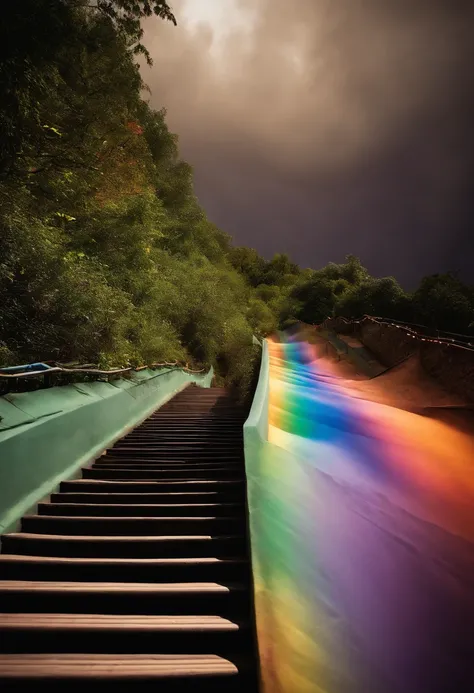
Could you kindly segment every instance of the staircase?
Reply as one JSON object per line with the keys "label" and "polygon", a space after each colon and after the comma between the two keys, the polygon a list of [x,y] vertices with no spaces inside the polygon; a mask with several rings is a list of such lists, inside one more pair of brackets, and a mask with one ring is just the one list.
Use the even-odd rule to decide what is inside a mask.
{"label": "staircase", "polygon": [[40,503],[36,514],[23,517],[20,532],[3,535],[0,562],[0,690],[33,690],[41,682],[62,691],[64,684],[98,688],[109,682],[123,690],[190,691],[255,693],[257,689],[246,521],[243,451],[243,412],[223,388],[203,389],[191,386],[177,395],[83,471],[81,479],[64,482],[48,503]]}

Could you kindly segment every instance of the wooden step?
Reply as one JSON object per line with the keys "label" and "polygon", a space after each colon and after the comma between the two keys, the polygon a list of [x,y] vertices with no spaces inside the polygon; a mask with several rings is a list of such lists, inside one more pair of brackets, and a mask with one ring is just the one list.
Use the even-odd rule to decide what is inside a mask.
{"label": "wooden step", "polygon": [[167,481],[193,481],[197,479],[201,479],[212,481],[223,479],[238,479],[240,475],[236,470],[224,468],[210,471],[208,469],[195,471],[186,470],[140,469],[133,469],[133,467],[85,467],[81,470],[83,479],[116,479],[151,480],[153,479]]}
{"label": "wooden step", "polygon": [[228,455],[212,457],[194,456],[189,454],[169,455],[165,457],[155,454],[127,454],[123,453],[115,454],[112,450],[101,456],[94,461],[105,463],[115,463],[126,464],[124,463],[160,464],[165,468],[169,465],[197,466],[201,465],[206,466],[221,466],[238,465],[243,471],[244,467],[244,459],[240,456]]}
{"label": "wooden step", "polygon": [[148,480],[152,479],[173,481],[201,479],[208,480],[231,479],[238,479],[240,475],[238,471],[224,467],[211,470],[192,470],[185,469],[181,470],[145,469],[135,469],[131,467],[119,468],[121,467],[102,467],[82,468],[82,474],[84,479],[133,479],[137,480],[142,479]]}
{"label": "wooden step", "polygon": [[212,536],[208,535],[164,536],[76,536],[29,533],[22,532],[4,535],[2,539],[2,551],[6,553],[45,556],[124,558],[160,558],[199,557],[211,556],[226,557],[243,556],[246,552],[246,541],[243,535]]}
{"label": "wooden step", "polygon": [[113,450],[122,449],[138,450],[140,453],[149,449],[166,450],[173,451],[177,449],[193,450],[194,451],[208,453],[214,451],[222,451],[227,452],[231,450],[236,450],[241,451],[241,440],[223,441],[219,439],[212,441],[194,441],[182,436],[176,436],[175,440],[159,441],[154,438],[146,441],[128,441],[123,439],[112,448]]}
{"label": "wooden step", "polygon": [[64,503],[78,503],[121,504],[179,504],[183,505],[229,503],[243,502],[243,493],[237,489],[235,493],[214,491],[192,492],[136,493],[121,493],[113,492],[107,493],[95,492],[75,492],[57,493],[51,495],[51,502],[59,504]]}
{"label": "wooden step", "polygon": [[193,422],[184,423],[178,416],[176,421],[167,420],[159,421],[157,420],[153,421],[149,420],[123,438],[126,439],[130,436],[147,436],[156,434],[168,436],[169,435],[187,435],[204,436],[208,437],[213,436],[230,436],[243,437],[243,427],[241,423],[235,424],[231,422],[226,423],[218,422],[208,422],[198,419]]}
{"label": "wooden step", "polygon": [[231,462],[227,463],[221,461],[217,461],[213,463],[204,463],[185,461],[179,461],[162,463],[156,460],[144,460],[137,459],[131,460],[127,459],[106,459],[105,456],[103,460],[100,458],[92,464],[92,468],[101,469],[111,468],[164,471],[168,472],[172,471],[176,471],[180,472],[187,471],[191,474],[195,471],[206,471],[211,473],[216,470],[225,469],[235,471],[236,478],[245,475],[242,463]]}
{"label": "wooden step", "polygon": [[92,614],[179,615],[205,615],[212,614],[230,618],[247,619],[250,612],[249,592],[246,584],[201,582],[187,583],[143,583],[45,581],[1,581],[0,582],[0,613],[48,613]]}
{"label": "wooden step", "polygon": [[236,558],[199,557],[195,558],[93,558],[34,556],[11,554],[0,554],[0,580],[83,581],[151,582],[155,583],[205,581],[213,582],[221,580],[228,580],[238,583],[248,583],[250,576],[248,558]]}
{"label": "wooden step", "polygon": [[184,426],[195,425],[204,425],[218,427],[222,428],[227,427],[235,429],[242,428],[246,418],[235,417],[232,413],[227,415],[220,413],[207,413],[207,414],[196,412],[179,412],[175,410],[173,411],[163,411],[156,415],[152,415],[148,421],[148,426],[169,424],[174,423]]}
{"label": "wooden step", "polygon": [[224,388],[202,389],[191,386],[182,391],[82,471],[83,478],[60,483],[60,492],[51,494],[50,502],[39,502],[37,513],[23,517],[22,531],[4,535],[0,557],[0,690],[5,691],[38,690],[43,683],[50,692],[83,692],[84,683],[95,692],[103,693],[104,684],[111,683],[115,693],[146,690],[163,693],[257,693],[257,671],[252,632],[251,576],[248,549],[245,494],[246,488],[243,440],[245,413]]}
{"label": "wooden step", "polygon": [[[211,441],[215,443],[217,438],[223,443],[235,444],[243,441],[243,434],[240,430],[236,431],[232,431],[232,429],[202,429],[199,425],[194,429],[189,427],[185,428],[179,428],[175,425],[165,424],[162,426],[152,428],[135,433],[129,435],[116,442],[115,445],[123,441],[125,443],[132,443],[151,442],[164,443],[181,439],[184,440],[195,441],[206,446],[210,445]],[[201,431],[198,437],[198,431]]]}
{"label": "wooden step", "polygon": [[152,654],[159,652],[163,654],[204,654],[211,652],[220,656],[230,651],[241,652],[248,649],[248,622],[242,622],[216,615],[171,615],[111,614],[29,613],[0,613],[0,639],[3,653],[72,653],[80,651],[86,641],[89,653],[122,653]]}
{"label": "wooden step", "polygon": [[133,458],[133,459],[117,457],[111,458],[107,456],[103,456],[103,458],[99,458],[88,468],[103,469],[111,469],[115,468],[122,469],[161,471],[167,474],[174,472],[182,473],[187,472],[192,475],[197,472],[202,473],[218,473],[222,471],[232,471],[238,477],[244,476],[244,465],[240,462],[232,460],[228,461],[221,459],[210,462],[205,462],[182,460],[168,461],[163,463],[159,460],[151,458]]}
{"label": "wooden step", "polygon": [[173,504],[169,503],[157,504],[130,504],[124,503],[120,504],[104,503],[72,503],[63,502],[59,503],[38,503],[38,514],[50,516],[85,516],[100,517],[104,516],[117,517],[171,517],[175,516],[182,517],[204,516],[208,517],[233,516],[241,516],[244,512],[244,505],[240,503],[219,503]]}
{"label": "wooden step", "polygon": [[190,471],[199,470],[209,470],[218,469],[224,466],[227,469],[233,469],[239,471],[243,471],[243,463],[234,460],[227,462],[223,460],[219,459],[207,461],[193,460],[184,460],[178,459],[166,461],[137,457],[131,458],[115,457],[107,455],[103,455],[95,460],[92,466],[99,467],[110,466],[117,467],[150,468],[169,470],[175,469],[180,470],[186,469]]}
{"label": "wooden step", "polygon": [[148,481],[144,480],[140,481],[122,481],[77,479],[76,480],[61,482],[60,488],[61,492],[82,491],[93,492],[148,493],[152,492],[156,493],[177,492],[200,492],[209,491],[228,492],[236,493],[237,491],[243,492],[244,488],[244,480],[199,480],[187,481],[183,480],[175,481]]}
{"label": "wooden step", "polygon": [[172,448],[168,446],[161,448],[157,445],[147,446],[134,445],[130,446],[116,447],[109,450],[105,456],[110,457],[126,457],[135,458],[139,457],[144,459],[150,457],[167,461],[172,461],[176,459],[185,461],[197,459],[202,462],[215,461],[219,459],[224,460],[231,460],[243,462],[243,457],[242,446],[237,446],[232,449],[226,446],[222,448],[217,448],[199,449],[183,446]]}
{"label": "wooden step", "polygon": [[174,441],[178,439],[188,440],[200,442],[208,446],[211,441],[215,442],[219,440],[222,442],[234,444],[243,441],[243,432],[241,428],[209,426],[206,427],[198,424],[191,426],[180,426],[176,423],[172,422],[162,422],[161,424],[146,428],[137,433],[136,431],[121,439],[123,442],[149,441],[166,442],[170,440]]}
{"label": "wooden step", "polygon": [[212,654],[202,655],[174,655],[76,654],[0,654],[0,681],[2,685],[2,691],[18,691],[18,683],[31,687],[35,682],[59,685],[84,682],[98,691],[107,683],[127,685],[121,691],[130,690],[129,686],[140,686],[139,690],[143,690],[143,684],[150,684],[150,690],[171,691],[193,691],[214,693],[233,692],[245,689],[246,693],[250,693],[245,662],[237,665],[229,659]]}
{"label": "wooden step", "polygon": [[139,443],[132,446],[118,446],[110,449],[104,456],[111,457],[147,458],[152,457],[163,461],[186,460],[192,461],[211,462],[221,459],[238,461],[243,462],[243,448],[241,444],[232,449],[227,446],[220,448],[215,448],[211,447],[198,449],[190,447],[182,446],[171,447],[168,445],[161,448],[157,444],[142,447]]}
{"label": "wooden step", "polygon": [[234,516],[226,517],[203,516],[185,517],[176,516],[150,517],[76,516],[35,515],[23,516],[21,526],[23,532],[33,534],[45,534],[122,536],[161,535],[173,536],[186,535],[190,536],[208,534],[212,536],[230,534],[244,533],[245,529],[243,518]]}

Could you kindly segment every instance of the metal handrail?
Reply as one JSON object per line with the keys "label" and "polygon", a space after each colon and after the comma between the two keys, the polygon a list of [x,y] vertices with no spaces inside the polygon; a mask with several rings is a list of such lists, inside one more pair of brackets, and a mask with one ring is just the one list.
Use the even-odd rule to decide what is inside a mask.
{"label": "metal handrail", "polygon": [[39,376],[47,376],[52,373],[82,373],[96,375],[116,375],[121,373],[134,372],[138,372],[148,368],[153,369],[164,367],[172,367],[192,373],[199,373],[204,372],[204,369],[197,370],[189,368],[189,365],[181,365],[176,362],[172,363],[164,362],[135,368],[131,367],[107,370],[88,368],[66,368],[58,366],[50,367],[40,370],[9,373],[1,372],[9,369],[0,369],[0,378],[8,379],[29,378]]}
{"label": "metal handrail", "polygon": [[[474,352],[474,338],[466,335],[459,335],[473,341],[463,341],[454,339],[447,337],[441,337],[439,336],[435,338],[412,329],[407,326],[409,323],[367,315],[360,319],[348,319],[342,316],[333,317],[329,317],[318,327],[323,327],[330,320],[341,320],[347,324],[361,324],[367,320],[378,324],[391,326],[404,330],[406,334],[421,341],[442,344],[452,346]],[[426,326],[420,326],[426,330],[437,329]],[[452,333],[444,332],[444,334],[456,334]]]}
{"label": "metal handrail", "polygon": [[386,321],[390,321],[393,323],[412,327],[416,327],[437,332],[438,335],[451,335],[454,337],[460,337],[463,339],[455,341],[473,340],[474,336],[465,334],[455,333],[448,331],[444,330],[440,330],[437,328],[419,324],[417,323],[412,323],[408,321],[401,321],[385,318],[381,316],[365,316],[375,320]]}

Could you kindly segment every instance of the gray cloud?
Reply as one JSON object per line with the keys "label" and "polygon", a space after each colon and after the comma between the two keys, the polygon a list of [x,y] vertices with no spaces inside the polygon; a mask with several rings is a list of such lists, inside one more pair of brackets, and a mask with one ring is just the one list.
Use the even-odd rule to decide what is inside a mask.
{"label": "gray cloud", "polygon": [[179,24],[177,28],[154,21],[146,26],[146,41],[155,63],[151,71],[144,69],[144,77],[152,91],[151,103],[156,107],[167,106],[169,126],[179,134],[183,156],[195,166],[197,192],[210,217],[240,244],[250,244],[268,256],[281,250],[290,252],[302,266],[318,266],[330,260],[340,261],[347,252],[357,253],[375,274],[393,274],[410,285],[423,273],[459,267],[466,274],[471,268],[465,245],[472,226],[472,209],[468,202],[474,166],[469,151],[473,114],[474,2],[459,0],[242,0],[240,4],[252,14],[252,23],[229,33],[219,58],[211,51],[213,36],[210,26],[190,27],[180,20],[180,2],[173,3]]}

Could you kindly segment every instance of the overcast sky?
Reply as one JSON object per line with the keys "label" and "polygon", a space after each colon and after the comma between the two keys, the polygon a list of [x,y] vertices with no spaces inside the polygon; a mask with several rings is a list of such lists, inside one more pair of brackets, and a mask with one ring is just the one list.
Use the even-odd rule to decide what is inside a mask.
{"label": "overcast sky", "polygon": [[155,62],[152,69],[144,68],[143,77],[152,90],[151,103],[155,108],[167,107],[169,127],[179,135],[182,156],[194,166],[197,195],[211,220],[233,236],[235,244],[252,246],[268,258],[276,252],[287,252],[302,266],[321,267],[329,261],[341,262],[348,252],[358,255],[374,275],[394,275],[410,289],[423,274],[456,269],[474,282],[474,251],[469,251],[474,215],[474,127],[474,0],[173,0],[178,27],[155,20],[147,23],[145,41]]}

